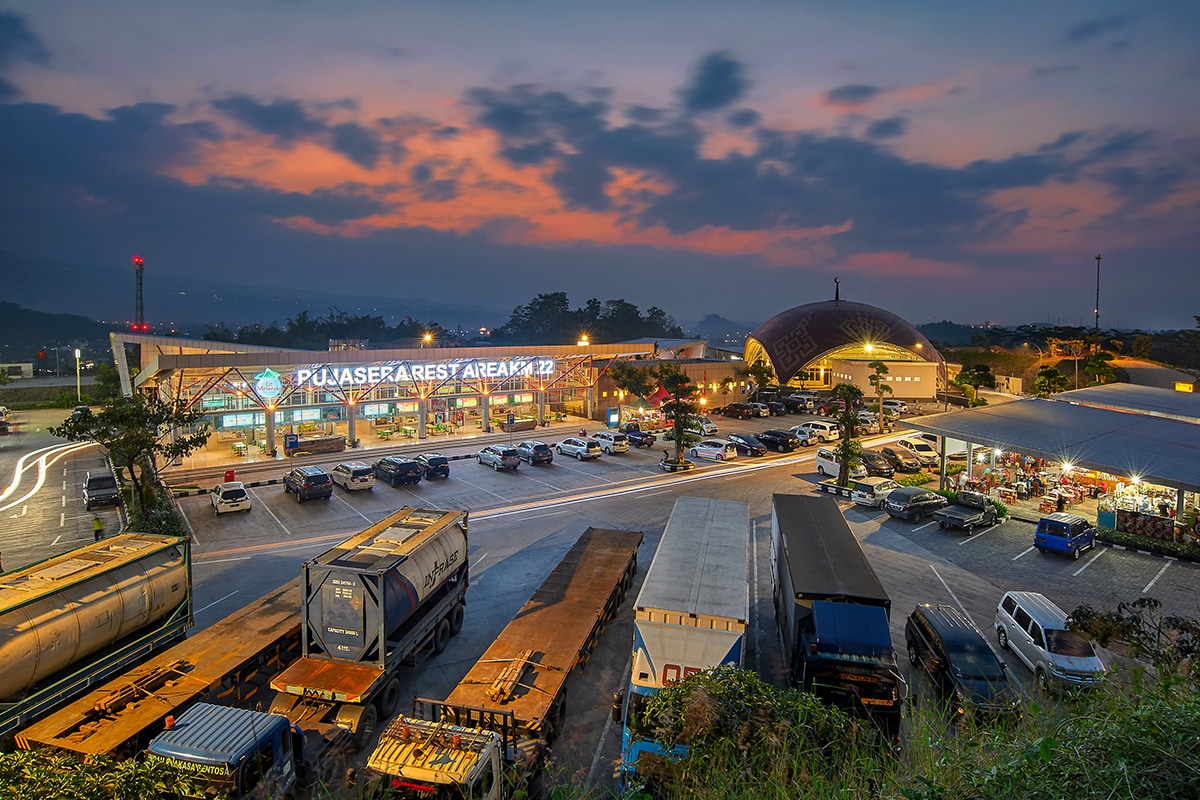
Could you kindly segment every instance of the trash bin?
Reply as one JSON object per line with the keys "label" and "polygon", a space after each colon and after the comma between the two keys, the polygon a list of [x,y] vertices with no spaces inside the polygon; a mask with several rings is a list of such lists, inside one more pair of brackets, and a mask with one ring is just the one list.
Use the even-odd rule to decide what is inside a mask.
{"label": "trash bin", "polygon": [[236,480],[235,475],[235,470],[226,470],[224,474],[224,482],[232,482]]}

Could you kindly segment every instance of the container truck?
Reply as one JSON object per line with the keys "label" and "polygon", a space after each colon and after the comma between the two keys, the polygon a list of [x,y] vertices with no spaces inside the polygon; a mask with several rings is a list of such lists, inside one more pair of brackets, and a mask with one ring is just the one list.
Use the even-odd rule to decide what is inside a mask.
{"label": "container truck", "polygon": [[0,740],[9,743],[14,732],[38,717],[182,638],[192,623],[190,549],[186,538],[135,533],[122,533],[0,576]]}
{"label": "container truck", "polygon": [[662,762],[686,757],[687,749],[681,744],[667,751],[654,739],[655,722],[645,713],[645,702],[662,688],[688,676],[719,665],[742,666],[749,607],[747,570],[749,561],[749,508],[746,503],[685,496],[677,499],[634,607],[634,636],[629,687],[614,698],[613,719],[623,725],[620,774],[623,793],[631,785],[662,781]]}
{"label": "container truck", "polygon": [[414,699],[413,715],[399,715],[383,728],[379,743],[357,781],[364,795],[392,791],[399,795],[435,798],[502,798],[537,772],[550,745],[566,721],[567,680],[574,671],[583,669],[608,621],[614,617],[637,572],[637,550],[644,536],[639,532],[588,528],[445,700]]}
{"label": "container truck", "polygon": [[791,684],[853,715],[872,719],[893,747],[900,731],[900,712],[905,686],[896,664],[889,626],[891,601],[834,499],[775,493],[772,500],[772,571],[775,610]]}
{"label": "container truck", "polygon": [[269,711],[286,717],[308,732],[326,738],[343,729],[354,733],[358,747],[375,732],[379,717],[392,714],[401,692],[399,669],[425,651],[442,652],[451,637],[461,630],[469,578],[467,527],[469,512],[405,507],[301,566],[301,657],[270,682],[277,692]]}

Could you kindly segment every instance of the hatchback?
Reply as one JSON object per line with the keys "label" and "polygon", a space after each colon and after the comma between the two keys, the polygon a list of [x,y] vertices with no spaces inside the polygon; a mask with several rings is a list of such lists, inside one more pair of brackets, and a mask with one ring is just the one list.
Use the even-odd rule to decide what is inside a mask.
{"label": "hatchback", "polygon": [[332,494],[333,484],[328,473],[316,466],[304,466],[294,468],[285,474],[284,481],[285,493],[294,493],[299,504],[311,499],[329,499]]}
{"label": "hatchback", "polygon": [[527,440],[519,443],[516,447],[517,452],[520,459],[531,465],[544,463],[549,464],[553,462],[554,453],[549,445],[541,441]]}
{"label": "hatchback", "polygon": [[689,453],[692,458],[708,458],[720,461],[737,459],[737,449],[732,442],[711,439],[701,441],[690,448]]}
{"label": "hatchback", "polygon": [[210,491],[210,498],[215,514],[219,514],[237,511],[251,511],[251,499],[243,483],[239,481],[230,481],[218,484]]}
{"label": "hatchback", "polygon": [[729,434],[726,439],[734,445],[738,453],[753,456],[758,456],[765,455],[767,451],[767,446],[754,436],[743,434]]}
{"label": "hatchback", "polygon": [[364,463],[358,462],[345,462],[337,465],[329,472],[332,482],[347,491],[373,489],[375,482],[375,475],[372,467]]}
{"label": "hatchback", "polygon": [[748,404],[754,412],[757,417],[767,417],[771,415],[770,407],[765,403],[754,402]]}
{"label": "hatchback", "polygon": [[890,516],[913,522],[917,522],[922,515],[931,514],[935,511],[947,505],[947,499],[943,496],[924,488],[911,486],[903,486],[889,493],[883,507]]}
{"label": "hatchback", "polygon": [[481,449],[477,454],[477,462],[481,465],[490,465],[495,472],[504,469],[517,470],[521,462],[516,449],[497,445],[489,445]]}
{"label": "hatchback", "polygon": [[791,452],[802,444],[801,438],[795,433],[778,429],[769,429],[754,436],[766,446],[782,453]]}
{"label": "hatchback", "polygon": [[595,439],[587,439],[576,437],[569,437],[557,443],[556,450],[559,455],[575,456],[579,461],[601,457],[602,452],[601,444]]}
{"label": "hatchback", "polygon": [[373,468],[376,477],[394,487],[404,484],[417,484],[422,479],[424,470],[420,464],[413,460],[402,456],[388,456],[374,463]]}
{"label": "hatchback", "polygon": [[1077,560],[1083,550],[1095,547],[1096,530],[1084,518],[1077,515],[1061,512],[1056,512],[1040,519],[1035,531],[1034,544],[1039,552],[1051,552],[1070,555]]}
{"label": "hatchback", "polygon": [[851,498],[854,503],[878,508],[882,508],[888,494],[900,485],[888,478],[880,477],[867,477],[854,483],[851,493]]}
{"label": "hatchback", "polygon": [[440,453],[434,452],[426,452],[418,455],[416,458],[417,463],[421,465],[424,471],[424,478],[427,480],[437,477],[448,478],[450,474],[450,468],[449,459]]}
{"label": "hatchback", "polygon": [[608,431],[600,431],[592,436],[600,443],[603,453],[610,455],[614,453],[623,453],[629,450],[629,440],[623,433]]}

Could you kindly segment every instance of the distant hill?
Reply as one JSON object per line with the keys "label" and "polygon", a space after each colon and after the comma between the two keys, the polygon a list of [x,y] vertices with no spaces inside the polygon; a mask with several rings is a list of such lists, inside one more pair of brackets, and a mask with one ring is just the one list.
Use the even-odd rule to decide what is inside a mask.
{"label": "distant hill", "polygon": [[948,345],[953,346],[970,344],[972,340],[972,334],[978,332],[977,328],[947,321],[932,323],[927,323],[916,326],[918,330],[935,345]]}
{"label": "distant hill", "polygon": [[0,356],[5,361],[34,362],[38,350],[52,351],[55,345],[72,349],[77,346],[87,346],[92,349],[108,347],[108,335],[113,325],[95,321],[79,315],[40,312],[24,308],[14,303],[0,301]]}
{"label": "distant hill", "polygon": [[746,338],[757,328],[760,323],[742,322],[729,320],[716,314],[708,314],[696,323],[683,323],[690,336],[702,338],[714,347],[740,349],[744,346]]}

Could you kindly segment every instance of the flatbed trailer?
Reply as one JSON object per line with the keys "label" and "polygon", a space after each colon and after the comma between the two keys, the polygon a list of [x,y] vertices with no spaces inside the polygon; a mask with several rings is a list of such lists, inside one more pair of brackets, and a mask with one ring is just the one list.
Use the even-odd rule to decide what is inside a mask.
{"label": "flatbed trailer", "polygon": [[86,758],[99,755],[126,759],[142,749],[162,730],[166,716],[179,714],[195,702],[202,701],[231,706],[250,707],[270,697],[269,681],[300,654],[300,583],[296,579],[216,623],[204,629],[20,731],[15,738],[20,749],[50,748]]}

